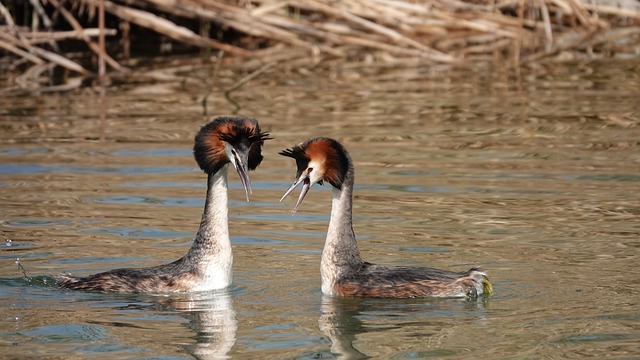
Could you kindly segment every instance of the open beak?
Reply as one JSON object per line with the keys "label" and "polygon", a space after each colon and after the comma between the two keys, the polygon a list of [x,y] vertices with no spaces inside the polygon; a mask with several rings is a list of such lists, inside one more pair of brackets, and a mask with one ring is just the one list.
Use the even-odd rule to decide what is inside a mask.
{"label": "open beak", "polygon": [[295,214],[300,205],[311,186],[309,177],[307,174],[303,174],[299,179],[294,182],[291,186],[285,193],[280,200],[280,203],[297,187],[303,182],[303,186],[300,194],[296,204],[294,208],[293,213]]}
{"label": "open beak", "polygon": [[231,161],[238,174],[240,178],[245,191],[246,196],[246,200],[249,201],[249,196],[252,192],[251,184],[249,176],[248,163],[248,153],[243,152],[239,152],[234,149],[231,150],[232,157]]}

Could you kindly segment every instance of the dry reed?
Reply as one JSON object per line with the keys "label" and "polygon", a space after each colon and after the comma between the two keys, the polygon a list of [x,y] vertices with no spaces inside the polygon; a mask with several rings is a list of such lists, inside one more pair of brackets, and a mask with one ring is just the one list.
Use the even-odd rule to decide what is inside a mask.
{"label": "dry reed", "polygon": [[[92,72],[58,52],[58,42],[71,38],[81,38],[93,53],[113,70],[122,72],[127,70],[105,51],[105,44],[92,40],[99,35],[114,37],[117,29],[83,28],[78,18],[91,19],[103,10],[122,24],[121,29],[129,29],[131,24],[154,31],[178,43],[224,51],[230,58],[244,58],[248,70],[253,71],[271,63],[318,64],[329,59],[348,60],[356,58],[387,62],[416,59],[423,63],[468,64],[500,58],[512,61],[516,66],[543,59],[567,51],[590,56],[620,54],[638,55],[640,47],[640,0],[630,0],[353,0],[345,1],[323,0],[79,0],[70,3],[63,0],[30,0],[32,15],[41,25],[39,29],[17,27],[8,8],[0,3],[0,17],[6,21],[0,28],[0,49],[22,62],[23,75],[16,81],[19,88],[38,86],[30,77],[52,67],[62,67],[73,73],[86,74]],[[233,43],[211,38],[207,29],[216,29],[223,32],[232,28],[237,36]],[[47,11],[59,14],[74,31],[58,31]],[[127,33],[120,35],[120,42],[127,42]],[[190,24],[196,31],[180,24]],[[114,54],[122,58],[126,53]]]}

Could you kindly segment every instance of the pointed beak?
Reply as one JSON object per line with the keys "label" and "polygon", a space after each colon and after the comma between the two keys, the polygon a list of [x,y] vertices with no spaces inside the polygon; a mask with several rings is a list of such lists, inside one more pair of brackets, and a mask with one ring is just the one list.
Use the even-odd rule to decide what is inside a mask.
{"label": "pointed beak", "polygon": [[304,173],[299,179],[294,182],[291,186],[285,193],[280,200],[281,203],[296,187],[303,183],[302,189],[295,206],[293,212],[295,214],[302,202],[305,196],[309,190],[311,186],[309,176]]}
{"label": "pointed beak", "polygon": [[249,196],[252,192],[251,184],[249,176],[248,163],[248,152],[240,152],[235,149],[231,149],[231,161],[238,174],[240,178],[245,191],[247,203],[249,200]]}

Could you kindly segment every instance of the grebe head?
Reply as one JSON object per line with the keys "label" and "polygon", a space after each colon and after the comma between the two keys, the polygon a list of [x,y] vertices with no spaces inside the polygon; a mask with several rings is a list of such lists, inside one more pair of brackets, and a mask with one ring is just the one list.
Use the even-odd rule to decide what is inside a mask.
{"label": "grebe head", "polygon": [[338,189],[342,188],[345,176],[348,170],[349,159],[346,151],[343,146],[334,139],[318,137],[310,139],[292,148],[281,151],[279,154],[285,156],[290,157],[296,160],[297,168],[296,178],[293,183],[280,200],[281,203],[299,184],[304,184],[294,210],[294,214],[302,202],[306,194],[313,185],[317,183],[323,184],[324,180],[328,182],[334,187]]}
{"label": "grebe head", "polygon": [[260,164],[263,158],[261,152],[264,141],[270,139],[269,134],[261,131],[257,120],[249,118],[219,116],[203,126],[195,137],[194,154],[195,159],[201,169],[208,174],[214,174],[228,163],[232,163],[238,174],[245,190],[247,201],[249,201],[249,195],[252,191],[248,171],[253,170]]}

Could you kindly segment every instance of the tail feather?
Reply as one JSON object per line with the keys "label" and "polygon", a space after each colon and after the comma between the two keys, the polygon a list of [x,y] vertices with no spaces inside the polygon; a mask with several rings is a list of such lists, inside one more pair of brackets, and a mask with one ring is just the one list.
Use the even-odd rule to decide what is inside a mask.
{"label": "tail feather", "polygon": [[81,279],[77,277],[76,277],[69,273],[65,273],[61,274],[58,274],[54,276],[58,284],[61,288],[73,289],[77,287],[73,286]]}

